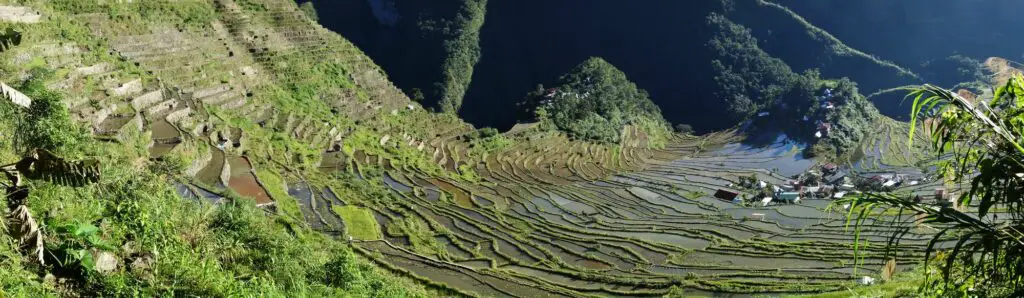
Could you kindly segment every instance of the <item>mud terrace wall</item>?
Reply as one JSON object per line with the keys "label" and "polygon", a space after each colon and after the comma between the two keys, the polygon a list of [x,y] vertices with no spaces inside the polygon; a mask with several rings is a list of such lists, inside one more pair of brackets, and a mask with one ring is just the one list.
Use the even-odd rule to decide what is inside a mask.
{"label": "mud terrace wall", "polygon": [[0,21],[4,22],[23,23],[38,23],[43,15],[27,7],[9,6],[0,6]]}

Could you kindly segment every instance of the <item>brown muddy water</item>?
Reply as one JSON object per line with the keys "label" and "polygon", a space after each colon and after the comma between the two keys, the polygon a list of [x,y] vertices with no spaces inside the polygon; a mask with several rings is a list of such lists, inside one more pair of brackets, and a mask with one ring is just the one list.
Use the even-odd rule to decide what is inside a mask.
{"label": "brown muddy water", "polygon": [[166,154],[175,148],[180,142],[180,133],[174,126],[164,119],[151,123],[152,137],[154,144],[149,149],[150,156],[154,158],[160,157]]}
{"label": "brown muddy water", "polygon": [[255,199],[257,204],[265,204],[273,202],[266,190],[259,184],[251,170],[252,170],[251,164],[246,157],[229,157],[228,162],[231,168],[231,177],[228,182],[230,188],[242,196],[249,197]]}

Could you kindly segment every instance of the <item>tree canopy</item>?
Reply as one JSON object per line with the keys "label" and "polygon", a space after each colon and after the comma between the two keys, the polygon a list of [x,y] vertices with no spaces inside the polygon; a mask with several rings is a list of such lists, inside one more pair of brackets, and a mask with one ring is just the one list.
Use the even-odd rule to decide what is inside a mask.
{"label": "tree canopy", "polygon": [[[822,78],[818,70],[810,69],[800,73],[795,72],[783,61],[770,55],[758,46],[758,41],[747,28],[733,22],[721,15],[713,14],[707,20],[716,34],[708,44],[716,54],[717,59],[712,61],[717,87],[716,95],[728,104],[730,116],[738,120],[747,119],[759,112],[768,112],[774,117],[757,119],[754,129],[764,128],[784,131],[791,137],[813,145],[807,153],[815,154],[826,153],[830,156],[839,157],[854,151],[866,133],[881,116],[875,107],[859,93],[855,82],[847,78],[832,80]],[[829,96],[825,96],[824,90],[830,90]]]}
{"label": "tree canopy", "polygon": [[779,100],[783,94],[790,90],[799,77],[785,62],[770,55],[758,47],[757,40],[748,29],[731,21],[719,14],[713,14],[708,17],[708,23],[712,30],[717,32],[708,45],[716,54],[716,59],[711,62],[715,73],[715,80],[719,88],[715,94],[727,103],[731,116],[738,120],[752,115],[762,108],[767,107]]}
{"label": "tree canopy", "polygon": [[660,108],[653,103],[646,92],[628,79],[625,74],[606,61],[600,58],[590,58],[577,66],[560,78],[558,87],[546,89],[541,88],[527,96],[527,105],[538,114],[541,121],[548,121],[556,128],[578,138],[611,143],[619,142],[623,128],[627,125],[636,125],[642,127],[647,136],[668,134],[670,130],[668,122],[662,117]]}

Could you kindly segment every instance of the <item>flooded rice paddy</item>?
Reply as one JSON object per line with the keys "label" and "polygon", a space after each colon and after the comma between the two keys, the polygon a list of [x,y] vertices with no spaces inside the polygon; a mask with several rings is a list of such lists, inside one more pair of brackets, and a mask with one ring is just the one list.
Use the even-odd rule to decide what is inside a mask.
{"label": "flooded rice paddy", "polygon": [[[581,175],[539,179],[530,154],[500,157],[478,166],[489,174],[484,182],[468,184],[392,170],[383,175],[381,183],[402,200],[400,205],[371,207],[382,231],[399,222],[414,220],[427,223],[428,244],[401,234],[384,233],[384,241],[358,242],[360,249],[385,256],[375,261],[385,262],[433,281],[485,296],[660,296],[676,285],[695,295],[745,296],[755,294],[789,294],[842,290],[864,274],[875,274],[887,260],[884,244],[860,246],[858,275],[853,275],[855,230],[845,228],[845,213],[827,211],[831,200],[810,200],[798,205],[776,205],[765,207],[745,207],[711,197],[717,189],[733,189],[739,178],[753,174],[766,181],[777,184],[816,165],[816,161],[802,157],[802,147],[780,137],[768,145],[756,146],[735,143],[700,151],[682,145],[671,149],[682,152],[638,171],[608,175],[613,172],[600,165],[566,162],[563,170],[545,169],[547,173],[585,173]],[[344,225],[333,220],[329,205],[340,203],[304,184],[293,185],[288,190],[313,228],[325,230]],[[919,255],[933,231],[923,229],[912,231],[900,245],[899,262]],[[884,243],[896,229],[889,223],[866,221],[861,228],[861,241]],[[917,192],[932,186],[918,185]],[[364,155],[356,159],[373,159]]]}
{"label": "flooded rice paddy", "polygon": [[231,171],[230,178],[228,182],[228,187],[243,196],[255,199],[257,205],[269,204],[273,201],[253,173],[251,164],[248,159],[244,157],[233,156],[228,158],[228,163]]}

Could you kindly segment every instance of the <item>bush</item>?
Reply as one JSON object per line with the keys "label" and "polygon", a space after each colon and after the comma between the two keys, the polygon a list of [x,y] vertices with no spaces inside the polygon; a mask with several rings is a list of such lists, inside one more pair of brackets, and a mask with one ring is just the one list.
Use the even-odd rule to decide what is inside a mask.
{"label": "bush", "polygon": [[34,100],[31,106],[21,120],[17,122],[14,145],[20,154],[24,154],[36,148],[40,148],[59,153],[64,147],[75,147],[76,143],[82,142],[89,134],[82,128],[71,122],[69,113],[62,102],[62,96],[58,93],[47,90],[44,83],[48,78],[52,77],[52,72],[40,68],[32,69],[30,78],[21,85],[19,90]]}
{"label": "bush", "polygon": [[487,127],[480,129],[481,138],[487,138],[495,136],[499,134],[500,132],[496,129],[492,127]]}
{"label": "bush", "polygon": [[311,20],[315,21],[319,21],[319,18],[318,13],[315,7],[313,2],[311,0],[301,3],[299,6],[300,10],[302,10],[304,14],[306,14]]}
{"label": "bush", "polygon": [[687,124],[678,124],[674,126],[675,131],[682,134],[692,134],[694,131],[691,125]]}

